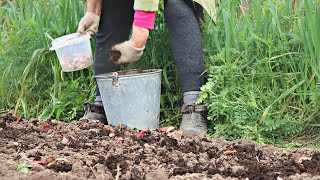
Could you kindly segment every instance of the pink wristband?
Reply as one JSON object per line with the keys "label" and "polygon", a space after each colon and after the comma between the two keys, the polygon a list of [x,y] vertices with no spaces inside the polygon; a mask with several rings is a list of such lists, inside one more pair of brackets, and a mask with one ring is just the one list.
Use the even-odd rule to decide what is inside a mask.
{"label": "pink wristband", "polygon": [[156,16],[156,12],[150,12],[140,11],[139,10],[135,11],[135,12],[133,25],[148,29],[154,29],[155,18]]}

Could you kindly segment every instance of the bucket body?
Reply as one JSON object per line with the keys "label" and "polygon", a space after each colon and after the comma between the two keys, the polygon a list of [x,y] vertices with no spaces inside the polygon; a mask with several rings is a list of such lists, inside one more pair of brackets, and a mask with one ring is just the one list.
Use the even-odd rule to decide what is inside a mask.
{"label": "bucket body", "polygon": [[89,34],[83,35],[82,35],[78,33],[74,33],[74,34],[67,35],[53,40],[51,50],[55,50],[62,68],[62,71],[66,72],[70,72],[79,70],[84,69],[92,65],[93,64],[92,49],[91,50],[90,36]]}
{"label": "bucket body", "polygon": [[101,96],[107,118],[109,124],[114,125],[124,124],[132,128],[136,128],[140,130],[147,128],[148,129],[155,129],[159,128],[160,108],[161,80],[161,74],[162,70],[152,70],[138,71],[132,70],[134,71],[123,71],[98,75],[95,76]]}

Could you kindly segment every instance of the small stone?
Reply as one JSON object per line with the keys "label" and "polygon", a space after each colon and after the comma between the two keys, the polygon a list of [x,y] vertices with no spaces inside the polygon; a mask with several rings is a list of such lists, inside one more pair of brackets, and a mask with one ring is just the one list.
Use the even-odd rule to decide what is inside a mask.
{"label": "small stone", "polygon": [[96,129],[89,129],[90,133],[91,132],[99,133],[99,130],[95,128]]}
{"label": "small stone", "polygon": [[300,163],[304,162],[302,161],[307,161],[307,160],[311,161],[311,158],[309,157],[300,157],[297,162]]}
{"label": "small stone", "polygon": [[125,139],[122,137],[115,137],[115,140],[118,141],[123,141]]}
{"label": "small stone", "polygon": [[97,164],[96,166],[95,164],[96,173],[99,174],[106,174],[104,173],[108,170],[104,165],[100,164]]}
{"label": "small stone", "polygon": [[181,140],[181,139],[183,135],[183,131],[176,131],[174,132],[173,132],[171,136],[173,136],[171,137],[177,140]]}
{"label": "small stone", "polygon": [[62,123],[59,121],[54,119],[50,121],[52,122],[50,123],[57,124]]}
{"label": "small stone", "polygon": [[244,171],[246,169],[242,166],[232,166],[231,168],[233,173],[235,174],[240,171]]}
{"label": "small stone", "polygon": [[190,161],[188,161],[186,165],[188,166],[186,167],[193,167],[195,165]]}
{"label": "small stone", "polygon": [[114,133],[110,133],[109,136],[111,138],[115,137],[115,134]]}
{"label": "small stone", "polygon": [[61,143],[65,145],[69,144],[69,142],[70,142],[68,138],[64,137],[63,137],[61,141]]}
{"label": "small stone", "polygon": [[146,148],[150,148],[150,145],[147,143],[145,143],[144,146]]}
{"label": "small stone", "polygon": [[90,147],[93,146],[93,143],[85,143],[85,145]]}
{"label": "small stone", "polygon": [[205,158],[201,157],[199,158],[199,162],[204,164],[208,162],[207,161]]}
{"label": "small stone", "polygon": [[101,146],[108,146],[109,144],[109,142],[105,140],[102,140],[101,142]]}

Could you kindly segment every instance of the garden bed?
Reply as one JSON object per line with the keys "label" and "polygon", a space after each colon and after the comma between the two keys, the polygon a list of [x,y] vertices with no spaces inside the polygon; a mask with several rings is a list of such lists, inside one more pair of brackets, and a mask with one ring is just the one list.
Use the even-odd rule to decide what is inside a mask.
{"label": "garden bed", "polygon": [[112,127],[93,121],[74,121],[70,124],[54,120],[43,121],[18,119],[9,114],[0,118],[0,179],[135,179],[199,179],[203,178],[218,179],[232,178],[237,179],[275,179],[279,178],[288,179],[320,179],[320,151],[301,149],[288,151],[276,148],[270,145],[259,145],[253,142],[245,140],[238,140],[231,142],[221,139],[214,139],[200,138],[174,130],[166,129],[142,132],[122,126]]}

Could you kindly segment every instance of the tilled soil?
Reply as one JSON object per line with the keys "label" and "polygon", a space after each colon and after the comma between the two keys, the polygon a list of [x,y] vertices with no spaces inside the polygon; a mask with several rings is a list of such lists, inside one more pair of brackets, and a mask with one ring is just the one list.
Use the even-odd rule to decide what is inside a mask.
{"label": "tilled soil", "polygon": [[[290,151],[278,149],[270,145],[258,145],[251,141],[241,140],[230,142],[223,139],[214,139],[200,138],[177,131],[164,132],[165,130],[158,130],[142,132],[122,126],[112,127],[93,121],[75,121],[71,123],[65,123],[54,120],[45,121],[16,119],[10,114],[0,118],[0,179],[44,179],[48,180],[53,179],[133,179],[320,179],[320,151],[302,149]],[[30,165],[25,173],[19,172],[18,162]]]}

